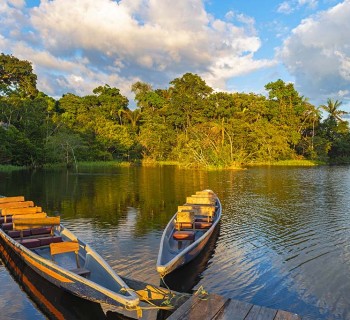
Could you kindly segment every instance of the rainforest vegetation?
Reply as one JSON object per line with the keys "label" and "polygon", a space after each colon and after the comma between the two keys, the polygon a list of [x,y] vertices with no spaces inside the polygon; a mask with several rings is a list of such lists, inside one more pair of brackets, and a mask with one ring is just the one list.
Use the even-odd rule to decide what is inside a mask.
{"label": "rainforest vegetation", "polygon": [[[171,81],[168,88],[154,89],[149,83],[137,82],[131,86],[135,96],[136,108],[131,109],[127,98],[121,94],[119,89],[105,85],[95,88],[91,94],[82,97],[68,92],[56,100],[37,89],[37,77],[34,73],[30,62],[21,60],[11,55],[0,54],[0,165],[9,165],[39,167],[46,164],[59,163],[70,165],[77,161],[101,161],[118,160],[134,162],[145,161],[174,161],[185,166],[210,167],[230,167],[250,164],[271,163],[281,160],[306,159],[331,163],[350,163],[350,135],[348,122],[344,120],[340,101],[330,99],[323,105],[317,107],[311,104],[295,90],[294,86],[279,79],[264,86],[268,94],[216,92],[196,74],[188,73]],[[321,118],[321,109],[326,113]]]}

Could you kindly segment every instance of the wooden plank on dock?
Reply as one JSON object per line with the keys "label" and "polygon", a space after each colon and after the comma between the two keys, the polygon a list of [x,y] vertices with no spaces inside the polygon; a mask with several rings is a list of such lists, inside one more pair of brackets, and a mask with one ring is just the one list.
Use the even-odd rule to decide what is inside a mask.
{"label": "wooden plank on dock", "polygon": [[301,317],[299,315],[292,313],[280,310],[279,309],[274,319],[275,320],[301,320]]}
{"label": "wooden plank on dock", "polygon": [[249,312],[245,319],[246,320],[274,320],[275,317],[277,313],[277,310],[272,309],[254,305]]}
{"label": "wooden plank on dock", "polygon": [[254,306],[251,304],[246,302],[235,300],[230,299],[223,310],[215,317],[215,320],[244,320],[247,315],[252,308]]}
{"label": "wooden plank on dock", "polygon": [[209,294],[205,299],[201,299],[196,295],[194,295],[189,299],[170,316],[167,320],[184,320],[188,319],[195,320],[211,319],[215,317],[215,316],[224,306],[228,299],[218,295],[214,294]]}

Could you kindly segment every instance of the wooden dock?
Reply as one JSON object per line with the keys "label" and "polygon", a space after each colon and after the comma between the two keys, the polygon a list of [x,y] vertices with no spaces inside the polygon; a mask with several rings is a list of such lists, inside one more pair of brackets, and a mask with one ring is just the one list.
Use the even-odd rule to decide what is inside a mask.
{"label": "wooden dock", "polygon": [[237,300],[229,299],[223,297],[215,294],[209,294],[206,299],[201,299],[197,296],[193,295],[183,304],[173,312],[171,316],[166,319],[169,320],[183,320],[187,319],[194,320],[239,320],[301,320],[301,317],[295,314],[280,310],[276,310],[251,304]]}
{"label": "wooden dock", "polygon": [[[161,316],[158,315],[157,319],[178,320],[299,320],[303,319],[299,315],[288,312],[255,305],[245,302],[227,298],[216,294],[201,295],[175,292],[139,281],[122,277],[128,286],[141,293],[141,297],[144,296],[151,298],[150,287],[156,293],[154,303],[158,305],[163,301],[164,295],[171,293],[175,297],[174,302],[175,311],[167,311]],[[142,302],[146,300],[141,298]]]}

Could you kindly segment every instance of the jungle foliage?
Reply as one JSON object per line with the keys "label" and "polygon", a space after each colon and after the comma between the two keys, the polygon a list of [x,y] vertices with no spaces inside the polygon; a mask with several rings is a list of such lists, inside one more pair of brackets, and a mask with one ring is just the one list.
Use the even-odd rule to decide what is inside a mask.
{"label": "jungle foliage", "polygon": [[[115,159],[131,161],[176,161],[186,166],[215,167],[230,167],[244,164],[269,163],[284,160],[306,159],[326,161],[332,163],[350,163],[350,136],[348,122],[341,117],[346,113],[340,109],[341,102],[328,99],[327,103],[318,107],[311,104],[295,90],[293,84],[279,80],[266,84],[267,96],[251,93],[216,92],[196,74],[188,73],[171,81],[168,88],[154,89],[147,83],[137,82],[132,86],[137,106],[135,110],[130,110],[128,99],[120,93],[119,89],[106,85],[95,88],[91,94],[82,97],[68,92],[57,101],[36,89],[37,78],[29,61],[22,61],[13,56],[0,54],[0,164],[32,166],[36,167],[51,163],[65,163],[70,166],[74,161],[109,161]],[[327,112],[327,117],[322,121],[321,110]]]}

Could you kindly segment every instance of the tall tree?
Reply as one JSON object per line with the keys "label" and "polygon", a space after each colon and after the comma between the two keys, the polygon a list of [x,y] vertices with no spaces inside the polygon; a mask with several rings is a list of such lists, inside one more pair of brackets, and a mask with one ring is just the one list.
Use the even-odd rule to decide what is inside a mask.
{"label": "tall tree", "polygon": [[323,105],[320,106],[320,108],[327,112],[329,115],[329,117],[334,119],[338,122],[339,122],[343,121],[342,116],[348,114],[348,112],[339,109],[339,108],[342,104],[342,102],[337,100],[333,101],[335,100],[329,98],[327,101],[327,104]]}
{"label": "tall tree", "polygon": [[190,73],[185,73],[181,78],[177,78],[170,82],[171,86],[169,89],[171,92],[170,106],[171,108],[172,118],[174,125],[182,129],[186,129],[195,124],[205,121],[204,111],[208,98],[213,91],[213,89],[206,84],[198,75]]}
{"label": "tall tree", "polygon": [[36,96],[38,92],[36,86],[37,76],[33,73],[33,69],[31,63],[27,61],[19,59],[11,55],[6,55],[1,52],[0,59],[0,96],[4,95],[8,96],[14,93],[16,93],[22,97],[28,97],[32,98]]}

